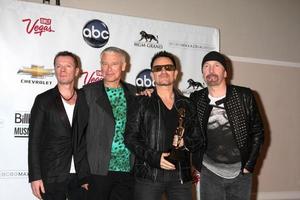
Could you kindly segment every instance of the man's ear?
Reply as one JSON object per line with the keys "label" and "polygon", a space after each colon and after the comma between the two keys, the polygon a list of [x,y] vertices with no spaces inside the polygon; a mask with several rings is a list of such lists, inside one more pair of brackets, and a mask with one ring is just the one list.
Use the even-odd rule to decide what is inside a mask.
{"label": "man's ear", "polygon": [[174,77],[176,81],[178,74],[178,70],[175,70],[174,73]]}
{"label": "man's ear", "polygon": [[126,69],[127,64],[128,63],[124,62],[122,64],[122,71],[125,71]]}
{"label": "man's ear", "polygon": [[152,71],[151,70],[150,75],[151,79],[154,80],[154,76]]}
{"label": "man's ear", "polygon": [[227,78],[227,71],[225,70],[224,74],[224,78]]}
{"label": "man's ear", "polygon": [[79,67],[76,67],[75,75],[77,78],[80,74],[80,70],[81,71]]}

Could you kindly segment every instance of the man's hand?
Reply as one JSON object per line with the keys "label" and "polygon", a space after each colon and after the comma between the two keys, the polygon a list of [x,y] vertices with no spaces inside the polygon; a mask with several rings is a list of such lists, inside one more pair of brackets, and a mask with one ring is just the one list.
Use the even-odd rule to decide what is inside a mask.
{"label": "man's hand", "polygon": [[43,181],[41,180],[38,180],[31,182],[32,193],[39,199],[42,199],[41,192],[44,193],[45,193],[44,184],[43,186]]}
{"label": "man's hand", "polygon": [[89,187],[88,183],[82,185],[80,186],[86,190],[88,190],[88,185]]}
{"label": "man's hand", "polygon": [[250,171],[248,171],[245,167],[243,170],[244,175],[245,174],[250,173]]}
{"label": "man's hand", "polygon": [[146,89],[136,94],[138,96],[146,96],[151,97],[152,92],[153,94],[154,89]]}
{"label": "man's hand", "polygon": [[162,153],[160,161],[160,166],[162,169],[169,170],[175,170],[175,165],[174,165],[165,159],[165,157],[168,157],[170,153]]}
{"label": "man's hand", "polygon": [[179,140],[179,136],[175,134],[173,138],[173,143],[172,144],[173,146],[179,148],[177,147],[181,147],[184,146],[184,142],[183,138],[180,138],[180,140]]}
{"label": "man's hand", "polygon": [[192,168],[192,183],[196,184],[199,183],[200,179],[200,172],[193,167]]}

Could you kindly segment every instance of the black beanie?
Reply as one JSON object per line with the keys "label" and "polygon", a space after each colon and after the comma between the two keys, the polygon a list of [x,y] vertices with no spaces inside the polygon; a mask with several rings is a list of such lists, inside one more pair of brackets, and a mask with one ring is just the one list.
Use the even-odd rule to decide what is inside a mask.
{"label": "black beanie", "polygon": [[220,62],[223,66],[225,70],[227,70],[226,61],[225,57],[220,53],[215,51],[212,51],[210,52],[204,56],[202,63],[202,68],[200,69],[203,69],[203,66],[205,62],[210,61],[216,61]]}

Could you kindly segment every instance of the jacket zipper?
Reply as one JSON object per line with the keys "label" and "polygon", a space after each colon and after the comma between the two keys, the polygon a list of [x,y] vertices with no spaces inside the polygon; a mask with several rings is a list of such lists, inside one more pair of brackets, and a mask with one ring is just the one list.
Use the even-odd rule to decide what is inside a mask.
{"label": "jacket zipper", "polygon": [[[158,130],[160,133],[161,123],[161,110],[159,100],[157,100],[158,106],[158,111],[159,117],[158,116],[159,123]],[[156,140],[157,150],[159,150],[159,135],[157,131],[156,136]],[[154,179],[156,182],[157,177],[158,169],[155,168],[154,171]]]}

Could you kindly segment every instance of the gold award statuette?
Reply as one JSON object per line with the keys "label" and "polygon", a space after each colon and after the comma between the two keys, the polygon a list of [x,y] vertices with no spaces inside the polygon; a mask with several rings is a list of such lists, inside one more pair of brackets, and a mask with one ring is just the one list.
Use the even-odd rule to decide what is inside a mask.
{"label": "gold award statuette", "polygon": [[175,135],[179,136],[178,137],[177,145],[172,147],[170,154],[166,159],[170,162],[174,164],[175,164],[185,159],[186,157],[187,149],[184,147],[179,147],[179,145],[183,137],[183,136],[185,129],[183,125],[185,116],[185,109],[183,108],[179,108],[178,110],[179,118],[178,123],[178,127],[176,128]]}

